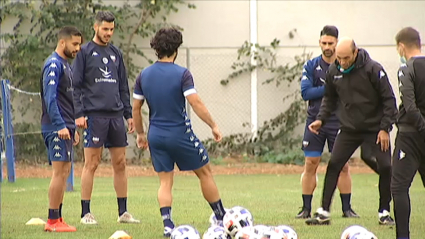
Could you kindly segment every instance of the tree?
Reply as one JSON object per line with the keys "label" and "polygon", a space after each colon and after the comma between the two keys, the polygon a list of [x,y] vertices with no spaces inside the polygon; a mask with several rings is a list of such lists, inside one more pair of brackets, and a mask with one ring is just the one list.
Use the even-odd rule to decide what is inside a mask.
{"label": "tree", "polygon": [[[172,13],[177,13],[179,8],[185,5],[189,8],[195,8],[194,4],[188,4],[181,0],[141,0],[134,4],[134,1],[123,1],[122,6],[105,5],[101,0],[66,0],[18,1],[2,0],[2,5],[0,15],[3,21],[10,19],[16,19],[12,33],[2,34],[0,37],[9,45],[1,57],[1,78],[10,80],[12,85],[21,89],[34,92],[40,91],[40,71],[44,60],[53,50],[57,41],[56,32],[65,25],[75,25],[83,34],[83,38],[87,41],[93,37],[93,31],[94,15],[97,10],[110,10],[116,17],[117,21],[114,36],[119,40],[115,44],[119,46],[123,53],[125,63],[128,71],[129,79],[134,79],[136,74],[143,68],[134,62],[133,57],[138,56],[145,58],[149,63],[153,63],[133,40],[137,38],[150,38],[161,27],[172,24],[167,23],[167,16]],[[35,118],[39,117],[41,107],[34,107],[34,103],[24,102],[18,110],[22,115],[26,113],[29,107],[36,108],[35,112],[31,111],[35,116]],[[29,98],[25,97],[25,101],[40,101],[39,97]],[[35,128],[40,127],[34,124]]]}
{"label": "tree", "polygon": [[[291,101],[290,106],[283,112],[263,124],[257,131],[257,137],[253,138],[251,133],[242,133],[228,136],[223,138],[222,142],[216,143],[210,139],[206,140],[205,143],[211,154],[224,156],[229,155],[263,156],[260,160],[269,162],[282,163],[302,163],[302,158],[293,149],[300,146],[300,139],[294,136],[294,129],[305,120],[305,102],[301,99],[299,87],[282,99]],[[295,62],[282,65],[277,64],[277,50],[279,47],[280,40],[274,39],[267,48],[256,43],[255,47],[256,51],[252,51],[253,44],[246,41],[238,50],[238,55],[237,60],[231,67],[233,71],[227,78],[219,81],[224,87],[233,81],[251,72],[255,69],[272,73],[271,77],[264,80],[263,84],[269,84],[273,83],[278,87],[284,85],[290,87],[293,82],[299,82],[304,63],[311,57],[311,53],[304,52],[294,57]],[[250,60],[252,56],[257,61],[257,65],[252,65]],[[249,126],[249,123],[244,123],[244,126]],[[294,33],[290,32],[290,36]]]}

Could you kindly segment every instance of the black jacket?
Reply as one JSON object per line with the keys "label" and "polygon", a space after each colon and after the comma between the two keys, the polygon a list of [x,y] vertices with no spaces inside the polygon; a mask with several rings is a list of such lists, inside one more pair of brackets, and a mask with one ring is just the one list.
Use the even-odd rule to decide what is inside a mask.
{"label": "black jacket", "polygon": [[399,87],[401,103],[399,109],[399,113],[397,117],[397,125],[400,132],[418,132],[423,136],[425,136],[425,68],[425,57],[412,57],[406,64],[402,64],[398,72]]}
{"label": "black jacket", "polygon": [[325,94],[318,114],[316,118],[322,121],[323,126],[333,111],[337,109],[337,104],[339,104],[337,115],[341,126],[341,130],[360,132],[377,132],[381,130],[390,131],[396,120],[397,110],[396,101],[393,90],[386,73],[383,67],[377,62],[371,59],[368,53],[363,49],[359,49],[357,57],[355,61],[355,67],[350,73],[343,73],[338,70],[338,61],[330,66],[326,78]]}

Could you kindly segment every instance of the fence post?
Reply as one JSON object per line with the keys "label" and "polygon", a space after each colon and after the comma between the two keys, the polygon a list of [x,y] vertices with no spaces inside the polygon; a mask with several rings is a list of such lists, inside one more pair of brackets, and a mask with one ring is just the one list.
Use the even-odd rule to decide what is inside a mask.
{"label": "fence post", "polygon": [[1,83],[2,98],[3,122],[5,135],[6,147],[7,170],[8,182],[15,182],[16,178],[15,177],[15,157],[13,137],[13,129],[11,113],[10,91],[9,88],[10,80],[2,80]]}
{"label": "fence post", "polygon": [[[257,68],[254,68],[251,74],[251,128],[252,138],[254,141],[257,137],[258,123],[258,102],[257,87],[258,89],[257,82]],[[256,66],[257,63],[255,55],[256,51],[256,47],[258,40],[257,10],[257,0],[250,0],[250,41],[252,45],[251,52],[252,53],[251,58],[251,65]]]}

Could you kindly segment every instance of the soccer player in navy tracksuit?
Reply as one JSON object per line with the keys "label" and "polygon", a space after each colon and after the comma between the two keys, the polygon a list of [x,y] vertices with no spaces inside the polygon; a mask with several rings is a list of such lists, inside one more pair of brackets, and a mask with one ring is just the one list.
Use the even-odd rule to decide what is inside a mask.
{"label": "soccer player in navy tracksuit", "polygon": [[348,37],[339,40],[336,49],[337,60],[329,68],[326,78],[325,94],[318,114],[315,121],[311,123],[308,127],[311,132],[318,134],[321,127],[325,126],[332,113],[338,108],[337,114],[341,125],[340,130],[336,138],[331,158],[328,164],[325,178],[321,206],[312,218],[305,221],[309,225],[321,225],[330,223],[330,209],[332,198],[337,184],[339,173],[356,149],[364,142],[371,147],[377,160],[379,173],[379,192],[380,196],[378,212],[379,224],[384,225],[393,225],[394,222],[390,215],[390,209],[391,193],[390,189],[391,177],[391,158],[389,134],[395,121],[397,112],[396,101],[392,88],[384,68],[370,57],[366,50],[357,48],[354,41]]}
{"label": "soccer player in navy tracksuit", "polygon": [[[316,174],[326,140],[328,147],[328,151],[332,152],[333,146],[340,127],[340,123],[334,111],[326,124],[317,135],[309,131],[308,127],[315,119],[319,110],[325,90],[325,84],[326,74],[330,64],[336,60],[335,49],[337,43],[339,31],[335,26],[325,25],[320,34],[320,38],[319,43],[322,51],[322,55],[307,61],[303,68],[301,83],[301,94],[303,99],[308,102],[308,107],[306,125],[302,145],[305,157],[305,164],[304,171],[302,175],[302,192],[303,206],[301,211],[297,214],[296,218],[311,218],[311,204],[314,191],[316,187]],[[349,173],[349,167],[347,163],[342,170],[338,180],[338,184],[342,205],[343,217],[359,217],[351,208],[351,177]],[[377,165],[373,158],[367,145],[362,145],[362,159],[377,173]]]}
{"label": "soccer player in navy tracksuit", "polygon": [[42,102],[42,110],[41,125],[42,133],[48,153],[48,157],[53,169],[53,173],[50,184],[49,191],[49,207],[48,220],[45,226],[45,231],[56,232],[75,232],[77,228],[67,225],[62,218],[62,204],[66,186],[66,182],[69,175],[74,154],[73,146],[79,143],[79,135],[75,130],[73,96],[72,72],[67,60],[75,57],[80,48],[82,41],[82,35],[76,27],[63,27],[59,32],[56,50],[45,60],[40,81],[40,87]]}
{"label": "soccer player in navy tracksuit", "polygon": [[395,147],[393,157],[393,166],[391,187],[394,203],[394,210],[396,226],[396,239],[410,239],[410,216],[411,208],[409,194],[409,189],[417,170],[425,167],[425,57],[421,52],[421,41],[419,32],[411,27],[406,27],[399,31],[395,38],[397,46],[397,50],[401,58],[402,64],[398,72],[399,87],[401,103],[399,107],[399,112],[396,123],[398,130],[395,142]]}
{"label": "soccer player in navy tracksuit", "polygon": [[[174,63],[179,47],[182,43],[182,33],[172,28],[163,28],[157,32],[151,42],[151,46],[156,52],[159,59],[152,65],[144,69],[137,77],[133,95],[133,113],[137,135],[137,145],[141,148],[149,148],[154,168],[160,179],[160,187],[158,193],[158,199],[164,226],[164,236],[169,236],[174,226],[171,216],[172,192],[174,169],[174,163],[182,171],[194,171],[200,180],[202,190],[204,197],[209,203],[215,214],[220,226],[225,212],[209,164],[209,159],[207,151],[192,129],[191,121],[187,116],[185,108],[185,98],[189,103],[196,114],[211,128],[214,139],[218,142],[223,138],[217,125],[202,102],[195,89],[192,75],[189,70]],[[145,100],[149,108],[149,130],[146,138],[141,115],[141,108]]]}
{"label": "soccer player in navy tracksuit", "polygon": [[84,156],[85,160],[81,178],[81,204],[82,210],[80,223],[85,224],[98,224],[90,209],[90,202],[92,194],[94,175],[101,159],[102,147],[109,148],[114,174],[114,187],[117,195],[118,211],[118,223],[140,223],[127,210],[127,190],[126,159],[127,133],[124,118],[128,121],[128,133],[134,133],[130,95],[126,70],[120,50],[109,42],[113,34],[115,17],[111,12],[100,11],[96,14],[94,27],[95,33],[93,40],[83,45],[81,49],[73,63],[74,79],[75,121],[77,126],[85,129],[84,134]]}

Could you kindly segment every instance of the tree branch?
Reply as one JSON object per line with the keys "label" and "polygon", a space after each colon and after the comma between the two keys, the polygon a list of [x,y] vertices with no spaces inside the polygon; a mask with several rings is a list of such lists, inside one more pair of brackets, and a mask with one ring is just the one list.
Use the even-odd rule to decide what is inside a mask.
{"label": "tree branch", "polygon": [[125,56],[127,67],[129,62],[130,57],[130,53],[131,43],[139,28],[147,19],[150,15],[151,13],[151,9],[147,10],[145,9],[140,10],[142,11],[140,18],[138,22],[134,28],[128,39],[126,51],[125,49]]}

